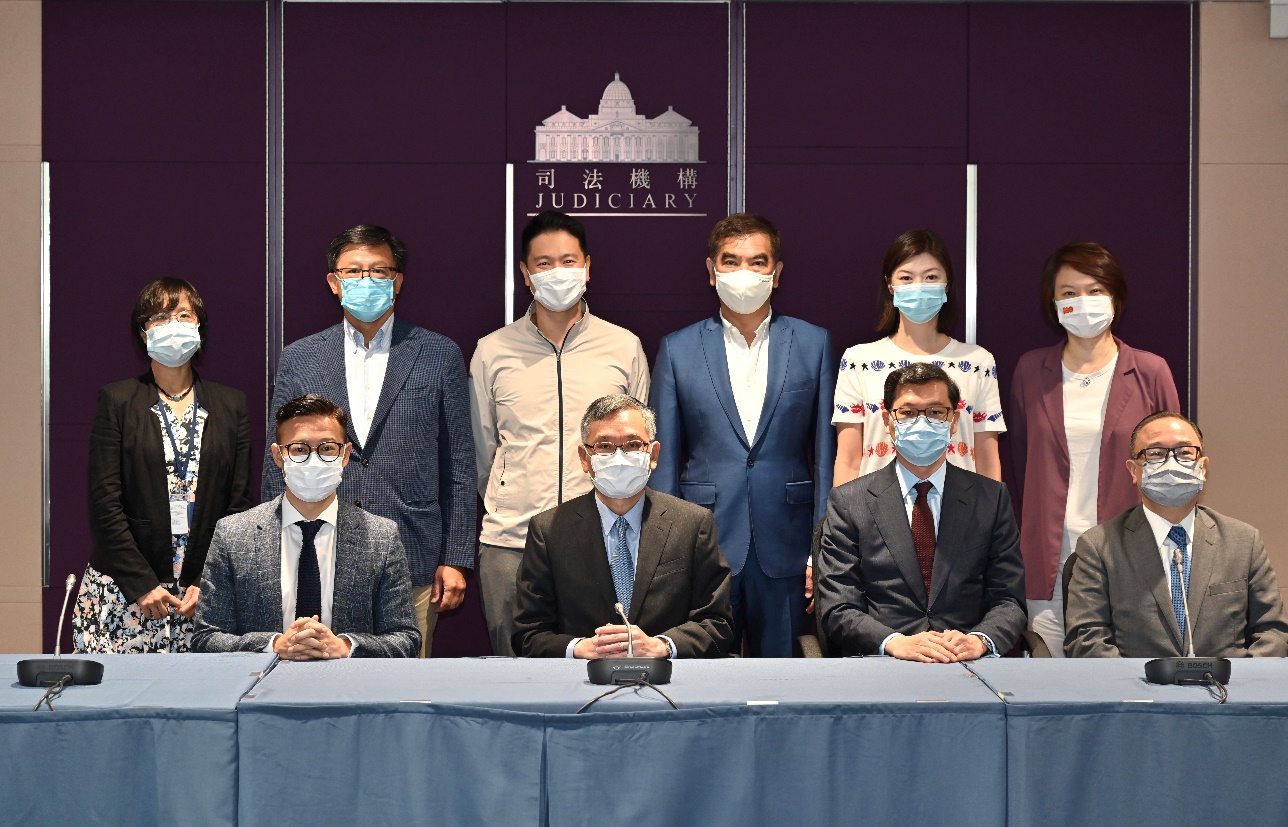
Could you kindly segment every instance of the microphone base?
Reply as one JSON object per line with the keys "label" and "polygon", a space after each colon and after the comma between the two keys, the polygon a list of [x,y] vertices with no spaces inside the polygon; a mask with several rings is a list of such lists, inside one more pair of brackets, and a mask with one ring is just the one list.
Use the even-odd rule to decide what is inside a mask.
{"label": "microphone base", "polygon": [[53,686],[65,677],[70,677],[70,685],[96,685],[101,683],[105,666],[100,662],[80,659],[30,659],[18,661],[17,670],[19,683],[24,686]]}
{"label": "microphone base", "polygon": [[643,681],[656,685],[669,684],[672,672],[672,661],[664,658],[605,658],[587,661],[588,677],[591,683],[600,685],[615,684],[625,684]]}
{"label": "microphone base", "polygon": [[1206,684],[1210,681],[1204,677],[1210,673],[1214,679],[1223,685],[1230,683],[1231,663],[1227,658],[1171,657],[1149,660],[1145,665],[1145,677],[1148,682],[1163,685],[1186,684]]}

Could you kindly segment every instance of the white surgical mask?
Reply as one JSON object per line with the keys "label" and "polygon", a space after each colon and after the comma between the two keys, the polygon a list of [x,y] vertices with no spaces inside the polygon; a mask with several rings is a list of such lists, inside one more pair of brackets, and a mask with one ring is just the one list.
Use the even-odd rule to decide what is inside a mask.
{"label": "white surgical mask", "polygon": [[766,275],[743,269],[731,272],[715,272],[716,287],[719,298],[735,313],[742,315],[752,313],[764,305],[772,293],[774,274]]}
{"label": "white surgical mask", "polygon": [[188,323],[173,320],[164,324],[153,327],[145,331],[148,355],[166,367],[177,368],[188,362],[196,351],[201,342],[198,324]]}
{"label": "white surgical mask", "polygon": [[287,458],[284,464],[284,475],[286,485],[295,496],[304,502],[319,502],[327,498],[338,488],[343,476],[343,455],[332,462],[326,462],[313,452],[304,463],[295,462]]}
{"label": "white surgical mask", "polygon": [[1174,456],[1169,456],[1166,461],[1157,463],[1147,463],[1142,466],[1141,490],[1146,497],[1157,504],[1167,507],[1181,506],[1195,498],[1204,487],[1205,481],[1205,473],[1198,460],[1191,466],[1182,465]]}
{"label": "white surgical mask", "polygon": [[587,272],[585,267],[557,267],[548,270],[531,272],[529,276],[536,301],[551,311],[560,312],[568,309],[580,300],[585,291]]}
{"label": "white surgical mask", "polygon": [[1083,296],[1055,301],[1057,317],[1062,325],[1072,334],[1081,338],[1094,338],[1106,330],[1112,322],[1114,317],[1113,299],[1109,296]]}
{"label": "white surgical mask", "polygon": [[590,460],[594,475],[592,482],[596,489],[605,496],[614,499],[623,499],[632,497],[644,488],[651,473],[652,450],[624,452],[619,449],[611,455],[590,454]]}

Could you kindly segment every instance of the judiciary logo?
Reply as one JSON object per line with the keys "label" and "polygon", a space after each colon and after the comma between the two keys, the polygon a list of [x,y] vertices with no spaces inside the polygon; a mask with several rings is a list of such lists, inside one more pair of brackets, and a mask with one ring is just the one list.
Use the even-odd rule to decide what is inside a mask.
{"label": "judiciary logo", "polygon": [[672,108],[652,119],[637,113],[632,93],[617,73],[605,89],[596,112],[583,119],[569,111],[566,104],[535,128],[534,178],[528,184],[535,187],[530,216],[551,208],[582,216],[703,216],[698,200],[699,129]]}

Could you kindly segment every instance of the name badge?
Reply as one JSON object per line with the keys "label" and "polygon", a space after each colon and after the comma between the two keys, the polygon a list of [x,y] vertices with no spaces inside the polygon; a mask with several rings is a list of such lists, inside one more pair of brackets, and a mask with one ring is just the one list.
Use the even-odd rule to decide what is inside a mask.
{"label": "name badge", "polygon": [[169,504],[171,527],[171,534],[176,535],[189,534],[189,519],[190,503],[186,501],[170,501]]}

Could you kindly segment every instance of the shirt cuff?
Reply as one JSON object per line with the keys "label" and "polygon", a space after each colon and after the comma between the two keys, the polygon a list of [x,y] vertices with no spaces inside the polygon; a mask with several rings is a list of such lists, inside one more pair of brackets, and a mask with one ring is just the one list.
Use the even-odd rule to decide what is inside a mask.
{"label": "shirt cuff", "polygon": [[276,633],[272,635],[268,644],[263,651],[270,654],[274,653],[274,647],[276,640],[280,637],[282,633]]}
{"label": "shirt cuff", "polygon": [[657,638],[665,641],[669,649],[669,654],[668,658],[672,660],[676,659],[678,657],[676,645],[672,639],[665,635],[657,635]]}
{"label": "shirt cuff", "polygon": [[881,656],[885,656],[885,649],[888,642],[899,633],[892,633],[885,638],[881,643],[877,654]]}
{"label": "shirt cuff", "polygon": [[350,645],[350,650],[346,657],[351,657],[358,647],[358,643],[353,637],[348,634],[342,634],[338,636],[348,641]]}
{"label": "shirt cuff", "polygon": [[575,659],[574,650],[576,646],[583,638],[577,637],[579,638],[573,638],[568,644],[565,657],[568,659]]}
{"label": "shirt cuff", "polygon": [[974,631],[967,634],[980,637],[985,642],[987,650],[986,657],[996,658],[1000,656],[994,643],[984,632]]}

